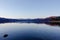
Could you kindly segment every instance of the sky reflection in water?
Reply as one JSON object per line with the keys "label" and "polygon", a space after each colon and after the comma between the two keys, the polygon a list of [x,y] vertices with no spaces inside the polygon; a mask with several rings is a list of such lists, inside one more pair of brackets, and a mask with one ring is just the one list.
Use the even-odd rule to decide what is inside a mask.
{"label": "sky reflection in water", "polygon": [[[10,40],[59,40],[60,38],[60,27],[58,26],[52,26],[44,24],[39,24],[29,23],[31,24],[25,23],[7,23],[3,24],[0,24],[0,40],[5,40],[3,39]],[[8,37],[4,38],[3,36],[4,34],[8,34]]]}

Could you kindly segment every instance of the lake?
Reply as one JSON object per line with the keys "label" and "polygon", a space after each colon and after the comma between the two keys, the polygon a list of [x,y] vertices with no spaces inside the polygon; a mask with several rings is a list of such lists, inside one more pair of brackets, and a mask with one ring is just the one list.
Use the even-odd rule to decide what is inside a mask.
{"label": "lake", "polygon": [[[26,23],[3,23],[5,24],[0,24],[0,40],[60,40],[60,27],[58,26],[52,26],[44,24],[40,24],[28,23],[30,24]],[[5,34],[9,35],[6,37],[4,37]]]}

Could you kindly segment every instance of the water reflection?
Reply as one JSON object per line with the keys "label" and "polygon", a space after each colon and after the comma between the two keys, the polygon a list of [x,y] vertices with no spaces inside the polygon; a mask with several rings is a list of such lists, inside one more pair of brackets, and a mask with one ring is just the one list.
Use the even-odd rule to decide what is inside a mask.
{"label": "water reflection", "polygon": [[[58,27],[53,27],[43,24],[31,24],[33,23],[29,24],[25,24],[15,23],[9,23],[5,24],[0,24],[0,36],[0,40],[2,40],[3,39],[6,40],[56,40],[60,39],[60,28]],[[2,39],[1,38],[1,35],[2,35]],[[4,34],[2,34],[1,33],[2,33]],[[7,37],[7,35],[8,35],[8,36]],[[6,38],[4,38],[4,37],[5,37]]]}
{"label": "water reflection", "polygon": [[53,23],[44,23],[51,26],[60,26],[60,22],[58,23],[54,22],[56,23],[51,22]]}
{"label": "water reflection", "polygon": [[[44,24],[52,26],[60,26],[60,22],[55,23],[51,22],[40,23],[36,23],[32,22],[30,23],[39,24]],[[0,24],[11,23],[22,23],[20,22],[0,22]],[[26,21],[25,23],[27,23]],[[29,22],[28,24],[30,24]]]}

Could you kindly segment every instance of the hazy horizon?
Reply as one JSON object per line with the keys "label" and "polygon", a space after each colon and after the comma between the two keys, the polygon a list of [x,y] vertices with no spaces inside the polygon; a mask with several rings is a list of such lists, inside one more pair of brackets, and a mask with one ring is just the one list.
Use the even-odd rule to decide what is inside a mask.
{"label": "hazy horizon", "polygon": [[60,0],[0,0],[0,17],[9,18],[43,18],[51,16],[60,16]]}

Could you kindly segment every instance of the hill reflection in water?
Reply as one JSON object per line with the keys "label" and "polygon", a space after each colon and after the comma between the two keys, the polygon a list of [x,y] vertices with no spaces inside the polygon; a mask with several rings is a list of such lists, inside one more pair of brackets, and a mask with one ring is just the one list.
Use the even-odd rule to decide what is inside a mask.
{"label": "hill reflection in water", "polygon": [[[49,40],[52,39],[53,40],[54,39],[55,40],[55,39],[60,39],[60,28],[59,27],[57,27],[57,24],[53,24],[53,23],[34,23],[33,21],[32,23],[27,23],[26,21],[25,23],[22,24],[22,23],[19,22],[4,22],[4,24],[3,23],[1,23],[2,25],[0,25],[2,27],[0,28],[0,33],[3,33],[3,34],[1,38],[3,38],[1,39],[2,40],[2,39],[7,39],[7,40]],[[53,27],[47,25],[53,25]],[[15,23],[17,23],[16,25]],[[26,25],[25,23],[27,23]],[[45,24],[47,24],[46,26]],[[5,24],[6,23],[6,24]],[[12,24],[13,23],[13,24]],[[33,23],[33,24],[32,24]],[[41,25],[42,24],[42,25]],[[59,26],[59,25],[58,25]],[[56,27],[55,26],[56,26]],[[1,36],[1,35],[0,35]]]}
{"label": "hill reflection in water", "polygon": [[[36,23],[32,22],[32,23],[37,24],[44,24],[52,26],[60,26],[60,23],[52,23],[54,22],[50,23]],[[0,22],[0,24],[11,23],[21,23],[19,22]],[[26,21],[25,23],[27,23]],[[28,24],[30,24],[29,22]]]}

